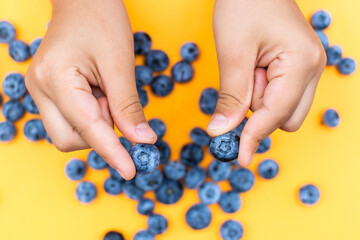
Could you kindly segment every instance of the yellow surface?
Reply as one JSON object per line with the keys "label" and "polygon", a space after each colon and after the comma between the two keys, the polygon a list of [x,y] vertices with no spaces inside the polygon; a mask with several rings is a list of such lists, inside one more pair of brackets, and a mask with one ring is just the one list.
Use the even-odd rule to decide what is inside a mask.
{"label": "yellow surface", "polygon": [[[194,239],[219,239],[218,229],[223,221],[230,218],[237,218],[244,224],[246,240],[317,239],[360,239],[360,180],[359,176],[360,110],[359,106],[360,72],[348,77],[341,77],[334,68],[327,67],[320,83],[312,109],[301,130],[293,134],[277,131],[272,136],[273,146],[269,152],[256,156],[250,169],[254,169],[261,159],[272,157],[280,163],[280,172],[276,180],[266,181],[256,177],[255,187],[249,192],[242,195],[243,207],[237,214],[225,215],[216,204],[210,207],[213,213],[213,221],[206,230],[193,231],[185,224],[184,215],[189,206],[198,201],[196,191],[187,190],[179,203],[174,206],[156,205],[155,211],[166,215],[170,224],[166,233],[156,238],[161,240]],[[16,124],[20,132],[16,140],[8,144],[0,144],[0,240],[41,239],[70,239],[99,240],[108,229],[117,229],[124,233],[127,239],[131,239],[135,232],[146,227],[146,218],[136,213],[136,203],[123,195],[115,197],[105,194],[101,185],[108,175],[107,171],[89,170],[84,179],[95,181],[99,189],[98,199],[90,205],[83,205],[74,198],[76,183],[68,180],[63,173],[66,160],[77,157],[85,160],[88,150],[65,154],[59,152],[46,142],[34,143],[27,141],[22,133],[25,118]],[[194,64],[196,75],[191,83],[182,85],[176,84],[174,92],[164,100],[150,95],[150,104],[144,109],[148,118],[159,117],[166,122],[168,129],[165,139],[172,147],[172,159],[176,159],[183,144],[190,141],[188,133],[193,126],[205,127],[210,118],[200,112],[197,103],[201,90],[209,86],[218,87],[218,75],[216,57],[211,27],[213,0],[180,0],[176,1],[160,0],[125,0],[134,30],[144,30],[152,36],[154,47],[165,50],[173,63],[179,60],[179,48],[184,41],[194,41],[200,45],[201,57]],[[359,16],[360,2],[355,0],[299,0],[300,6],[307,18],[315,10],[325,8],[331,12],[333,19],[331,27],[326,31],[332,43],[343,45],[345,55],[360,60],[360,21]],[[0,19],[7,19],[14,23],[18,31],[17,37],[27,42],[45,33],[45,27],[51,16],[51,7],[48,0],[0,0]],[[301,205],[296,197],[298,188],[304,183],[314,183],[320,187],[321,199],[317,205],[310,207]],[[18,71],[25,73],[28,63],[18,64],[9,58],[6,45],[0,45],[0,78],[10,71]],[[338,108],[341,118],[341,125],[335,129],[328,129],[320,125],[321,112],[328,107]],[[212,159],[207,155],[202,165],[206,165]],[[227,184],[221,184],[224,189],[229,188]],[[27,114],[26,119],[33,117]]]}

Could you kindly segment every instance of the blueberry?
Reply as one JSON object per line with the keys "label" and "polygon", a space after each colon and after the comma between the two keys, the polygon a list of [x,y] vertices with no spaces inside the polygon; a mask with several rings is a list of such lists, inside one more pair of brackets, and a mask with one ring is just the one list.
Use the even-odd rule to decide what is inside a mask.
{"label": "blueberry", "polygon": [[0,106],[1,106],[3,102],[3,98],[1,94],[0,95]]}
{"label": "blueberry", "polygon": [[17,131],[13,123],[8,121],[4,121],[6,122],[0,122],[0,141],[5,142],[6,142],[10,141],[14,139],[17,132]]}
{"label": "blueberry", "polygon": [[194,74],[194,70],[191,64],[186,61],[179,61],[181,62],[177,62],[172,68],[171,71],[172,77],[176,82],[181,83],[186,83],[190,81],[193,78]]}
{"label": "blueberry", "polygon": [[10,42],[8,51],[12,59],[17,62],[21,62],[25,61],[30,58],[30,53],[29,46],[24,42],[19,40],[15,40],[11,42]]}
{"label": "blueberry", "polygon": [[137,232],[134,237],[133,240],[155,240],[154,236],[148,231],[147,230],[144,230]]}
{"label": "blueberry", "polygon": [[121,175],[120,175],[118,171],[110,166],[108,166],[108,170],[109,172],[111,177],[114,178],[115,178],[121,181],[121,182],[125,182],[125,178],[124,180]]}
{"label": "blueberry", "polygon": [[155,194],[157,201],[158,201],[164,204],[173,204],[179,201],[181,198],[183,194],[183,187],[179,181],[177,181],[169,180],[165,179],[160,187],[156,190]]}
{"label": "blueberry", "polygon": [[137,210],[140,214],[144,215],[148,215],[152,214],[154,209],[155,205],[154,201],[150,199],[141,199],[138,203],[137,208]]}
{"label": "blueberry", "polygon": [[33,99],[29,93],[27,93],[24,98],[23,101],[23,105],[26,111],[33,114],[39,114],[39,111]]}
{"label": "blueberry", "polygon": [[213,204],[217,203],[219,200],[221,195],[221,191],[220,187],[216,184],[212,182],[207,182],[201,186],[198,192],[199,199],[200,199],[202,203],[206,205]]}
{"label": "blueberry", "polygon": [[189,42],[182,45],[180,50],[180,54],[183,59],[189,62],[191,62],[197,59],[199,55],[199,50],[198,46],[194,43],[193,42]]}
{"label": "blueberry", "polygon": [[330,25],[331,21],[331,17],[329,13],[325,11],[321,10],[316,12],[312,15],[312,16],[310,20],[311,24],[312,25],[314,29],[321,30],[325,29],[326,28]]}
{"label": "blueberry", "polygon": [[23,75],[18,73],[11,73],[6,76],[3,81],[2,86],[4,93],[12,99],[15,100],[20,99],[26,92],[26,88]]}
{"label": "blueberry", "polygon": [[77,159],[73,159],[69,161],[68,161],[65,167],[65,172],[66,176],[71,180],[75,180],[74,181],[82,179],[85,175],[86,171],[86,165],[84,161]]}
{"label": "blueberry", "polygon": [[214,159],[210,164],[208,167],[208,174],[211,179],[216,182],[221,181],[228,179],[232,171],[231,164],[218,161],[219,160]]}
{"label": "blueberry", "polygon": [[271,145],[271,141],[270,137],[267,137],[261,141],[257,150],[256,153],[264,153],[268,151],[270,149]]}
{"label": "blueberry", "polygon": [[45,138],[46,131],[41,120],[39,119],[32,119],[25,123],[24,129],[24,133],[27,138],[32,141],[38,141]]}
{"label": "blueberry", "polygon": [[324,32],[320,30],[317,30],[315,31],[323,46],[325,50],[328,48],[329,44],[329,40],[325,33]]}
{"label": "blueberry", "polygon": [[238,240],[242,238],[244,230],[243,231],[243,227],[238,221],[234,220],[228,220],[222,224],[220,230],[220,234],[223,240]]}
{"label": "blueberry", "polygon": [[23,104],[17,100],[11,100],[9,101],[4,103],[4,104],[1,110],[4,117],[8,120],[14,122],[22,118],[24,115],[25,110]]}
{"label": "blueberry", "polygon": [[164,97],[170,94],[172,91],[174,87],[174,84],[171,78],[165,75],[158,75],[152,80],[151,87],[152,92],[156,95],[162,97]]}
{"label": "blueberry", "polygon": [[258,173],[260,176],[261,177],[265,179],[273,179],[277,175],[279,171],[279,168],[278,163],[271,159],[267,159],[263,161],[258,165]]}
{"label": "blueberry", "polygon": [[167,219],[163,216],[159,214],[153,214],[149,216],[147,222],[149,232],[155,235],[163,233],[167,229],[168,225],[168,223]]}
{"label": "blueberry", "polygon": [[238,211],[240,209],[241,205],[241,199],[238,193],[230,191],[228,192],[222,193],[221,198],[220,196],[219,204],[222,210],[226,213],[234,213]]}
{"label": "blueberry", "polygon": [[144,175],[137,174],[135,178],[135,184],[141,189],[145,191],[152,191],[157,189],[158,188],[159,188],[163,181],[163,177],[162,173],[159,169],[155,169],[154,171],[148,174]]}
{"label": "blueberry", "polygon": [[213,88],[207,88],[202,91],[199,102],[199,105],[202,112],[209,115],[213,114],[215,111],[216,106],[218,98],[219,98],[219,94],[217,90]]}
{"label": "blueberry", "polygon": [[239,142],[240,140],[238,135],[237,135],[233,132],[229,132],[222,135],[215,137],[211,140],[209,149],[211,153],[214,157],[220,161],[225,162],[229,162],[234,160],[237,159],[239,151]]}
{"label": "blueberry", "polygon": [[324,112],[322,119],[323,124],[329,127],[336,127],[338,126],[340,122],[340,118],[338,112],[334,109],[329,109]]}
{"label": "blueberry", "polygon": [[93,201],[96,198],[97,194],[97,190],[95,184],[91,182],[83,181],[85,182],[80,182],[77,186],[75,195],[78,200],[83,203],[89,203]]}
{"label": "blueberry", "polygon": [[320,194],[319,189],[315,186],[311,184],[309,184],[300,188],[299,193],[299,197],[301,202],[308,205],[312,205],[319,201]]}
{"label": "blueberry", "polygon": [[155,145],[158,149],[160,153],[160,164],[164,164],[169,161],[170,155],[171,155],[171,151],[170,147],[167,142],[164,141],[160,139],[161,140],[157,140],[157,143],[156,141]]}
{"label": "blueberry", "polygon": [[15,39],[16,31],[14,27],[10,22],[6,21],[0,21],[0,43],[9,43]]}
{"label": "blueberry", "polygon": [[167,55],[164,51],[160,50],[152,50],[148,52],[145,59],[146,66],[150,67],[153,71],[160,72],[164,71],[168,66],[169,64],[169,59]]}
{"label": "blueberry", "polygon": [[48,143],[52,144],[52,141],[49,136],[47,132],[45,134],[45,139]]}
{"label": "blueberry", "polygon": [[124,137],[121,137],[119,138],[120,142],[125,149],[125,150],[129,152],[133,145],[129,140]]}
{"label": "blueberry", "polygon": [[192,168],[186,173],[184,181],[185,186],[190,189],[196,189],[200,187],[203,183],[205,180],[206,176],[206,172],[202,167],[196,166]]}
{"label": "blueberry", "polygon": [[197,127],[196,127],[191,130],[190,135],[191,140],[196,144],[200,145],[201,146],[208,146],[210,143],[211,139],[209,135],[208,135],[206,131],[201,128]]}
{"label": "blueberry", "polygon": [[135,54],[143,55],[148,53],[150,50],[152,45],[152,41],[150,37],[147,33],[143,32],[135,32],[133,36],[134,40],[134,50]]}
{"label": "blueberry", "polygon": [[137,87],[137,90],[140,102],[142,106],[143,107],[147,106],[149,101],[147,92],[141,87]]}
{"label": "blueberry", "polygon": [[232,131],[238,135],[240,137],[241,134],[244,128],[246,123],[247,123],[248,119],[246,116],[239,125],[234,129]]}
{"label": "blueberry", "polygon": [[116,231],[110,231],[106,233],[103,239],[104,240],[125,240],[125,239],[121,233]]}
{"label": "blueberry", "polygon": [[239,169],[236,169],[231,172],[229,180],[231,187],[232,185],[233,191],[235,191],[241,193],[246,192],[250,190],[254,184],[255,178],[254,180],[254,175],[250,170],[243,168]]}
{"label": "blueberry", "polygon": [[193,167],[197,165],[203,160],[204,154],[203,149],[198,145],[193,143],[189,143],[189,144],[184,145],[181,150],[180,156],[183,163],[188,166]]}
{"label": "blueberry", "polygon": [[139,200],[143,197],[144,193],[144,191],[137,186],[133,180],[129,180],[131,181],[127,181],[124,183],[123,190],[124,194],[131,199],[135,200]]}
{"label": "blueberry", "polygon": [[88,155],[87,160],[88,163],[91,168],[98,170],[106,168],[108,165],[98,153],[93,150],[91,150]]}
{"label": "blueberry", "polygon": [[168,179],[173,180],[179,180],[185,176],[186,171],[186,167],[182,162],[176,161],[173,161],[166,163],[163,169],[165,177]]}
{"label": "blueberry", "polygon": [[356,68],[356,63],[354,59],[350,58],[344,58],[337,64],[337,68],[340,73],[344,75],[349,75],[355,72]]}
{"label": "blueberry", "polygon": [[153,129],[153,130],[156,134],[157,135],[157,139],[161,139],[164,135],[166,132],[166,127],[165,123],[161,120],[157,118],[154,118],[148,121],[149,126]]}
{"label": "blueberry", "polygon": [[135,66],[135,74],[136,84],[139,86],[149,85],[151,82],[153,78],[153,73],[151,69],[149,67],[145,66]]}
{"label": "blueberry", "polygon": [[192,229],[197,230],[203,229],[209,226],[210,222],[211,222],[212,214],[210,210],[206,205],[202,204],[194,204],[186,213],[186,214],[185,218],[187,223]]}
{"label": "blueberry", "polygon": [[336,45],[333,46],[326,49],[327,61],[327,65],[331,66],[336,65],[340,62],[342,55],[342,48],[340,46]]}
{"label": "blueberry", "polygon": [[147,174],[151,172],[157,168],[159,164],[160,160],[160,154],[158,150],[154,145],[146,144],[136,144],[130,149],[129,153],[134,162],[136,168],[136,172],[139,174]]}
{"label": "blueberry", "polygon": [[42,38],[38,38],[34,40],[30,45],[29,49],[31,56],[34,56],[42,41]]}
{"label": "blueberry", "polygon": [[122,191],[122,187],[123,183],[118,178],[114,178],[110,177],[106,179],[103,186],[106,193],[110,194],[111,195],[119,195]]}

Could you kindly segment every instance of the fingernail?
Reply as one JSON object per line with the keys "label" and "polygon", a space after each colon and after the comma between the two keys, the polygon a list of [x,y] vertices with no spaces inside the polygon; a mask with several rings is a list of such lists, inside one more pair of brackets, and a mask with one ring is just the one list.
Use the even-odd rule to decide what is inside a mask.
{"label": "fingernail", "polygon": [[211,130],[217,130],[222,129],[226,127],[228,123],[228,119],[222,114],[216,113],[218,114],[214,114],[208,126],[208,129]]}
{"label": "fingernail", "polygon": [[137,125],[135,130],[137,135],[142,138],[155,138],[155,134],[152,130],[148,124],[144,123],[140,123],[142,124]]}

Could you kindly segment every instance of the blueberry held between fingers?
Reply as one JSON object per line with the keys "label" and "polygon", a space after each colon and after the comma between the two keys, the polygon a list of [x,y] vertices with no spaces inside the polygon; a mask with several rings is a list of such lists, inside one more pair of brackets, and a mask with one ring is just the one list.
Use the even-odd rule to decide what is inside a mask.
{"label": "blueberry held between fingers", "polygon": [[194,69],[191,64],[186,61],[179,61],[181,62],[177,62],[172,68],[171,71],[172,77],[176,82],[181,83],[186,83],[188,82],[193,78],[194,74]]}
{"label": "blueberry held between fingers", "polygon": [[226,213],[234,213],[238,211],[240,209],[241,205],[241,199],[238,193],[230,191],[222,194],[219,200],[219,204],[222,210]]}
{"label": "blueberry held between fingers", "polygon": [[349,75],[355,72],[356,68],[356,63],[354,59],[350,58],[344,58],[337,64],[337,68],[340,73],[344,75]]}
{"label": "blueberry held between fingers", "polygon": [[148,215],[152,214],[154,209],[155,205],[154,201],[150,199],[141,199],[138,203],[137,208],[137,210],[140,214],[144,215]]}
{"label": "blueberry held between fingers", "polygon": [[129,180],[131,181],[126,181],[123,186],[123,191],[125,195],[131,199],[135,200],[139,200],[143,197],[144,193],[144,191],[137,186],[133,180]]}
{"label": "blueberry held between fingers", "polygon": [[209,135],[208,135],[206,131],[201,128],[197,127],[196,127],[191,130],[190,135],[191,140],[196,144],[200,145],[201,146],[208,146],[210,143],[211,139]]}
{"label": "blueberry held between fingers", "polygon": [[208,174],[211,179],[216,182],[225,180],[229,178],[232,171],[231,164],[218,161],[219,160],[214,159],[210,164],[208,167]]}
{"label": "blueberry held between fingers", "polygon": [[14,122],[20,119],[24,116],[25,110],[23,104],[17,100],[11,100],[9,101],[4,103],[4,104],[1,110],[4,117],[9,121]]}
{"label": "blueberry held between fingers", "polygon": [[120,179],[111,177],[110,177],[105,180],[103,187],[105,191],[105,192],[111,195],[119,195],[122,191],[123,184]]}
{"label": "blueberry held between fingers", "polygon": [[159,169],[155,169],[155,170],[148,174],[144,175],[137,174],[135,177],[135,182],[136,186],[144,191],[151,191],[155,190],[159,188],[163,182],[163,177],[162,173]]}
{"label": "blueberry held between fingers", "polygon": [[32,114],[39,114],[39,111],[33,99],[29,93],[27,93],[24,98],[23,101],[23,105],[26,111]]}
{"label": "blueberry held between fingers", "polygon": [[160,139],[161,140],[157,140],[157,143],[156,141],[155,145],[158,149],[160,153],[160,164],[164,164],[168,162],[171,154],[171,149],[167,142],[164,141]]}
{"label": "blueberry held between fingers", "polygon": [[16,31],[14,27],[10,22],[6,21],[0,21],[0,43],[9,43],[15,39]]}
{"label": "blueberry held between fingers", "polygon": [[315,186],[311,184],[309,184],[300,188],[299,193],[299,200],[305,204],[310,205],[316,204],[314,203],[318,202],[320,196],[320,192],[318,188]]}
{"label": "blueberry held between fingers", "polygon": [[338,112],[334,109],[329,109],[324,112],[322,119],[323,124],[327,126],[328,127],[336,127],[338,126],[340,122],[340,118]]}
{"label": "blueberry held between fingers", "polygon": [[148,52],[145,59],[146,66],[147,66],[153,70],[153,71],[160,72],[164,71],[169,65],[169,59],[167,55],[164,51],[160,50],[152,50]]}
{"label": "blueberry held between fingers", "polygon": [[151,119],[148,122],[149,125],[156,134],[158,139],[160,139],[165,135],[166,131],[166,126],[164,122],[161,119],[155,118]]}
{"label": "blueberry held between fingers", "polygon": [[257,150],[256,153],[264,153],[268,151],[270,149],[271,145],[271,141],[270,137],[267,137],[261,141]]}
{"label": "blueberry held between fingers", "polygon": [[240,139],[238,135],[237,135],[233,132],[229,132],[222,135],[215,137],[211,140],[209,149],[211,153],[214,157],[220,161],[225,162],[230,162],[236,159],[237,159],[239,151],[239,143]]}
{"label": "blueberry held between fingers", "polygon": [[139,86],[149,85],[151,82],[153,78],[153,73],[151,69],[149,67],[145,66],[135,66],[135,76],[136,84]]}
{"label": "blueberry held between fingers", "polygon": [[203,229],[209,226],[210,223],[212,218],[212,214],[210,210],[206,205],[202,204],[194,204],[187,212],[185,218],[187,223],[192,229],[197,230]]}
{"label": "blueberry held between fingers", "polygon": [[174,88],[174,84],[171,78],[165,75],[159,75],[152,80],[151,85],[151,89],[154,94],[160,97],[164,97],[168,95],[172,92]]}
{"label": "blueberry held between fingers", "polygon": [[141,87],[137,87],[137,90],[140,102],[142,106],[143,107],[147,106],[149,101],[147,92]]}
{"label": "blueberry held between fingers", "polygon": [[184,181],[185,186],[190,189],[196,189],[200,187],[203,183],[205,180],[206,176],[206,172],[202,167],[196,166],[192,168],[186,173]]}
{"label": "blueberry held between fingers", "polygon": [[12,140],[15,138],[17,131],[13,123],[9,121],[4,121],[6,122],[0,122],[0,141],[3,142],[7,142]]}
{"label": "blueberry held between fingers", "polygon": [[91,150],[88,155],[87,160],[88,163],[91,168],[98,170],[106,168],[108,165],[104,160],[98,153],[93,150]]}
{"label": "blueberry held between fingers", "polygon": [[180,154],[181,160],[184,164],[188,166],[193,167],[197,165],[203,160],[204,154],[203,150],[200,146],[196,144],[191,143],[183,146]]}
{"label": "blueberry held between fingers", "polygon": [[151,172],[157,168],[160,162],[160,154],[158,150],[154,145],[146,144],[136,144],[130,149],[129,153],[134,162],[136,168],[136,172],[139,174],[147,174]]}
{"label": "blueberry held between fingers", "polygon": [[77,186],[75,194],[76,198],[81,202],[86,204],[91,202],[95,199],[97,195],[97,191],[96,187],[94,183],[85,181],[86,182],[80,182]]}
{"label": "blueberry held between fingers", "polygon": [[125,149],[125,150],[129,152],[131,148],[133,145],[129,140],[124,137],[120,137],[119,140],[122,145]]}
{"label": "blueberry held between fingers", "polygon": [[218,98],[219,98],[219,94],[217,90],[213,88],[207,88],[202,91],[199,101],[199,105],[202,112],[209,115],[213,114],[215,111],[216,106]]}
{"label": "blueberry held between fingers", "polygon": [[320,30],[317,30],[315,31],[322,44],[324,49],[326,50],[328,48],[329,44],[329,40],[325,33],[324,32]]}
{"label": "blueberry held between fingers", "polygon": [[232,187],[233,191],[235,191],[241,193],[249,191],[253,186],[255,181],[254,174],[249,170],[245,168],[240,168],[242,169],[236,169],[231,172],[229,179],[230,184]]}
{"label": "blueberry held between fingers", "polygon": [[42,38],[38,38],[36,39],[32,42],[31,43],[29,49],[31,57],[32,56],[34,56],[42,41]]}
{"label": "blueberry held between fingers", "polygon": [[125,239],[121,233],[116,231],[110,231],[106,233],[103,239],[104,240],[125,240]]}
{"label": "blueberry held between fingers", "polygon": [[155,240],[155,237],[147,230],[143,230],[138,232],[137,232],[134,237],[133,240]]}
{"label": "blueberry held between fingers", "polygon": [[332,66],[336,65],[341,61],[342,55],[342,48],[339,46],[337,45],[333,45],[335,46],[332,46],[327,49],[326,48],[327,61],[327,65]]}
{"label": "blueberry held between fingers", "polygon": [[2,88],[5,94],[9,97],[14,100],[20,99],[26,92],[26,88],[24,78],[25,77],[21,74],[17,73],[10,73],[12,74],[8,74],[4,79],[2,84]]}
{"label": "blueberry held between fingers", "polygon": [[311,16],[310,22],[314,29],[318,30],[322,30],[326,28],[330,25],[331,21],[331,17],[329,13],[325,11],[321,10],[316,12]]}
{"label": "blueberry held between fingers", "polygon": [[86,165],[84,161],[77,159],[73,159],[69,161],[68,162],[65,167],[65,173],[67,177],[71,180],[75,180],[74,181],[82,179],[85,175],[86,171]]}
{"label": "blueberry held between fingers", "polygon": [[24,129],[24,133],[27,138],[32,141],[38,141],[45,138],[46,131],[41,120],[39,119],[32,119],[25,123]]}
{"label": "blueberry held between fingers", "polygon": [[134,44],[134,50],[135,54],[143,55],[148,53],[150,50],[152,45],[152,41],[150,37],[147,33],[143,32],[136,32],[133,34]]}
{"label": "blueberry held between fingers", "polygon": [[19,40],[15,40],[11,42],[10,41],[8,52],[9,50],[9,54],[13,60],[17,62],[21,62],[25,61],[30,58],[30,51],[29,46],[24,42]]}
{"label": "blueberry held between fingers", "polygon": [[168,222],[166,218],[163,216],[159,214],[153,214],[148,217],[147,223],[149,232],[154,235],[157,235],[162,233],[165,232],[168,226]]}
{"label": "blueberry held between fingers", "polygon": [[223,240],[238,240],[242,238],[243,234],[243,226],[238,221],[234,220],[228,220],[222,224],[220,230],[220,234]]}
{"label": "blueberry held between fingers", "polygon": [[181,198],[183,194],[183,188],[182,184],[178,181],[170,180],[165,179],[160,187],[156,190],[155,194],[157,201],[158,201],[164,204],[173,204],[179,201]]}
{"label": "blueberry held between fingers", "polygon": [[263,161],[258,165],[258,172],[259,176],[265,179],[273,179],[277,175],[279,171],[279,167],[277,163],[273,160],[271,159],[267,159]]}
{"label": "blueberry held between fingers", "polygon": [[194,43],[193,42],[189,42],[182,45],[180,50],[180,54],[183,59],[184,60],[190,62],[194,61],[198,58],[199,54],[199,50],[198,46]]}
{"label": "blueberry held between fingers", "polygon": [[216,184],[211,182],[207,182],[201,186],[198,192],[199,199],[200,199],[203,204],[207,205],[211,204],[214,204],[218,202],[221,196],[221,191],[220,187]]}
{"label": "blueberry held between fingers", "polygon": [[182,162],[176,161],[172,161],[165,164],[163,169],[165,177],[168,179],[173,180],[179,180],[185,176],[186,171],[186,167]]}

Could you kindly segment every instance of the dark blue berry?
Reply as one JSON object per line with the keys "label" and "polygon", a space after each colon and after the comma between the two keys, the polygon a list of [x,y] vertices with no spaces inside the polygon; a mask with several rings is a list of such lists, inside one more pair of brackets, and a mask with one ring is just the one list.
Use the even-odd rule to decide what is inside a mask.
{"label": "dark blue berry", "polygon": [[163,182],[163,177],[162,173],[159,169],[155,169],[154,171],[148,174],[144,175],[137,174],[135,178],[135,184],[141,189],[145,191],[152,191],[158,189]]}
{"label": "dark blue berry", "polygon": [[131,181],[126,181],[123,186],[123,191],[125,195],[131,199],[135,200],[139,200],[142,199],[143,195],[144,195],[144,191],[137,186],[133,180],[129,180]]}
{"label": "dark blue berry", "polygon": [[152,50],[148,52],[145,59],[146,66],[150,67],[153,71],[160,72],[164,71],[168,66],[169,64],[169,59],[167,55],[164,51],[160,50]]}
{"label": "dark blue berry", "polygon": [[179,180],[185,176],[186,171],[186,167],[182,162],[176,161],[173,161],[166,163],[163,169],[165,177],[168,179],[173,180]]}
{"label": "dark blue berry", "polygon": [[125,240],[125,239],[121,233],[116,231],[110,231],[106,233],[103,239],[104,240]]}
{"label": "dark blue berry", "polygon": [[187,212],[185,218],[187,223],[192,229],[197,230],[203,229],[209,226],[210,223],[212,218],[212,215],[210,210],[206,205],[202,204],[194,204]]}
{"label": "dark blue berry", "polygon": [[154,94],[160,97],[164,97],[168,95],[173,91],[174,85],[174,84],[171,78],[165,75],[158,75],[152,80],[151,85],[151,89]]}
{"label": "dark blue berry", "polygon": [[198,145],[193,143],[189,143],[189,144],[184,145],[181,150],[180,157],[182,162],[187,166],[193,167],[198,165],[203,159],[204,155],[203,149]]}
{"label": "dark blue berry", "polygon": [[97,170],[103,169],[107,167],[108,165],[104,160],[98,153],[93,150],[92,149],[89,153],[88,158],[87,156],[87,161],[90,167]]}
{"label": "dark blue berry", "polygon": [[354,59],[350,58],[344,58],[337,64],[337,68],[340,73],[344,75],[349,75],[355,72],[356,68],[356,63]]}
{"label": "dark blue berry", "polygon": [[267,159],[263,161],[258,165],[258,173],[260,176],[261,177],[265,179],[273,179],[277,175],[279,171],[279,167],[277,163],[273,160],[271,159]]}
{"label": "dark blue berry", "polygon": [[180,61],[173,66],[171,70],[172,77],[176,82],[181,83],[186,83],[190,81],[193,78],[194,74],[194,70],[191,64],[186,61]]}
{"label": "dark blue berry", "polygon": [[39,111],[33,99],[29,93],[27,93],[24,98],[23,101],[23,105],[26,111],[32,114],[39,114]]}
{"label": "dark blue berry", "polygon": [[30,51],[29,46],[24,42],[19,40],[15,40],[11,42],[10,42],[8,51],[12,59],[17,62],[21,62],[25,61],[30,58]]}
{"label": "dark blue berry", "polygon": [[160,154],[158,150],[154,145],[146,144],[136,144],[130,149],[129,153],[134,162],[136,168],[136,172],[139,174],[147,174],[151,172],[157,168],[159,164],[160,160]]}
{"label": "dark blue berry", "polygon": [[239,169],[234,169],[230,175],[229,181],[234,191],[241,193],[249,191],[253,186],[254,184],[255,178],[254,180],[254,175],[250,170],[243,168]]}
{"label": "dark blue berry", "polygon": [[326,49],[327,61],[327,65],[332,66],[336,65],[341,61],[342,55],[342,48],[339,46],[337,44]]}
{"label": "dark blue berry", "polygon": [[104,184],[103,188],[104,187],[105,192],[111,195],[119,195],[122,191],[123,184],[120,179],[116,178],[115,178],[110,177],[105,180]]}
{"label": "dark blue berry", "polygon": [[329,109],[324,112],[322,119],[323,124],[329,127],[336,127],[338,126],[340,122],[340,118],[338,112],[334,109]]}
{"label": "dark blue berry", "polygon": [[234,220],[228,220],[222,224],[220,230],[220,234],[223,240],[238,240],[242,238],[244,230],[243,231],[243,227],[238,221]]}
{"label": "dark blue berry", "polygon": [[129,152],[133,145],[129,140],[124,137],[121,137],[119,138],[120,142],[125,149],[125,150]]}
{"label": "dark blue berry", "polygon": [[318,188],[315,186],[311,184],[309,184],[300,188],[299,193],[299,200],[305,204],[310,205],[316,204],[314,203],[318,202],[320,196],[320,192]]}
{"label": "dark blue berry", "polygon": [[149,101],[147,92],[141,87],[137,87],[137,90],[140,102],[142,106],[143,107],[147,106]]}
{"label": "dark blue berry", "polygon": [[15,39],[16,31],[14,27],[10,22],[6,21],[0,21],[0,43],[9,43]]}
{"label": "dark blue berry", "polygon": [[264,153],[268,151],[270,149],[271,145],[271,141],[270,137],[267,137],[261,141],[257,150],[256,153]]}
{"label": "dark blue berry", "polygon": [[155,240],[154,236],[147,230],[143,230],[138,232],[137,232],[134,237],[133,240]]}
{"label": "dark blue berry", "polygon": [[222,210],[226,213],[234,213],[238,211],[240,209],[241,205],[241,199],[238,193],[230,191],[222,194],[219,201],[219,204]]}
{"label": "dark blue berry", "polygon": [[153,78],[153,73],[151,69],[149,67],[145,66],[135,66],[135,77],[137,86],[141,86],[148,85],[150,84]]}
{"label": "dark blue berry", "polygon": [[198,192],[199,199],[200,199],[202,203],[206,205],[213,204],[217,203],[219,200],[222,193],[220,187],[216,184],[211,182],[207,182],[201,186]]}
{"label": "dark blue berry", "polygon": [[328,48],[329,44],[329,40],[325,33],[324,32],[320,30],[317,30],[315,31],[323,46],[325,50]]}
{"label": "dark blue berry", "polygon": [[216,106],[218,98],[219,98],[219,94],[217,90],[213,88],[207,88],[202,91],[199,101],[199,105],[202,112],[209,115],[213,114],[215,111]]}
{"label": "dark blue berry", "polygon": [[12,140],[15,138],[17,131],[13,123],[9,121],[4,121],[6,122],[0,122],[0,141],[5,142],[7,142]]}
{"label": "dark blue berry", "polygon": [[32,141],[38,141],[45,138],[46,131],[41,120],[39,119],[32,119],[25,123],[24,129],[24,133],[27,138]]}
{"label": "dark blue berry", "polygon": [[45,140],[49,143],[52,144],[52,141],[49,136],[47,132],[46,132],[45,136]]}
{"label": "dark blue berry", "polygon": [[331,21],[331,17],[329,13],[325,11],[321,10],[316,12],[311,16],[310,22],[314,29],[318,30],[322,30],[326,28],[330,25]]}
{"label": "dark blue berry", "polygon": [[154,209],[155,205],[154,201],[150,199],[141,199],[138,203],[137,208],[137,210],[140,214],[144,215],[148,215],[152,214]]}
{"label": "dark blue berry", "polygon": [[77,199],[81,202],[84,203],[89,203],[93,201],[96,198],[97,194],[97,189],[94,183],[84,181],[86,182],[80,182],[77,186],[75,194]]}
{"label": "dark blue berry", "polygon": [[21,98],[26,92],[26,88],[23,75],[18,73],[10,73],[12,74],[8,74],[4,79],[2,84],[2,88],[5,94],[12,99],[16,100]]}
{"label": "dark blue berry", "polygon": [[183,188],[180,182],[178,181],[169,180],[165,179],[160,187],[156,190],[155,194],[157,201],[158,201],[165,204],[173,204],[179,201],[181,198],[183,194]]}
{"label": "dark blue berry", "polygon": [[160,164],[164,164],[168,162],[171,154],[171,149],[167,142],[164,141],[160,139],[161,140],[157,140],[157,143],[156,141],[155,145],[158,149],[160,153]]}
{"label": "dark blue berry", "polygon": [[156,134],[157,135],[157,139],[161,139],[164,135],[166,132],[166,126],[164,122],[160,119],[156,118],[154,118],[148,121],[148,123],[149,125]]}
{"label": "dark blue berry", "polygon": [[240,140],[238,135],[233,132],[229,132],[222,135],[215,137],[211,140],[209,149],[211,153],[214,157],[220,161],[225,162],[230,162],[236,159],[237,159],[239,151],[239,142]]}
{"label": "dark blue berry", "polygon": [[67,177],[71,180],[75,180],[74,181],[82,179],[85,176],[86,172],[86,165],[84,161],[77,159],[72,159],[66,164],[65,169],[65,173]]}
{"label": "dark blue berry", "polygon": [[190,135],[191,140],[196,144],[200,145],[201,146],[208,146],[210,143],[211,139],[209,135],[208,135],[206,131],[201,128],[197,127],[196,127],[191,130]]}
{"label": "dark blue berry", "polygon": [[236,128],[231,131],[235,132],[240,138],[242,132],[244,128],[246,123],[247,123],[248,119],[246,116],[242,121]]}
{"label": "dark blue berry", "polygon": [[152,41],[150,37],[147,33],[143,32],[135,32],[133,36],[134,40],[134,50],[135,54],[143,55],[148,53],[150,50],[152,45]]}
{"label": "dark blue berry", "polygon": [[31,43],[29,49],[31,57],[32,56],[34,56],[42,41],[42,38],[38,38],[36,39]]}
{"label": "dark blue berry", "polygon": [[206,176],[206,172],[202,167],[196,166],[192,168],[186,173],[184,181],[185,186],[190,189],[196,189],[200,187],[203,183],[205,180]]}
{"label": "dark blue berry", "polygon": [[225,180],[229,178],[232,170],[231,165],[231,164],[218,161],[219,160],[214,159],[210,164],[208,167],[208,174],[211,179],[216,182]]}
{"label": "dark blue berry", "polygon": [[9,121],[14,122],[20,119],[24,116],[25,110],[23,104],[17,100],[11,100],[9,101],[4,103],[4,104],[1,110],[4,117]]}
{"label": "dark blue berry", "polygon": [[193,42],[189,42],[182,45],[180,50],[180,54],[183,59],[189,62],[191,62],[197,59],[199,55],[199,50],[198,46],[194,43]]}
{"label": "dark blue berry", "polygon": [[147,221],[148,229],[151,234],[156,235],[161,234],[165,232],[168,226],[168,222],[166,218],[163,216],[159,214],[154,214],[149,216]]}

